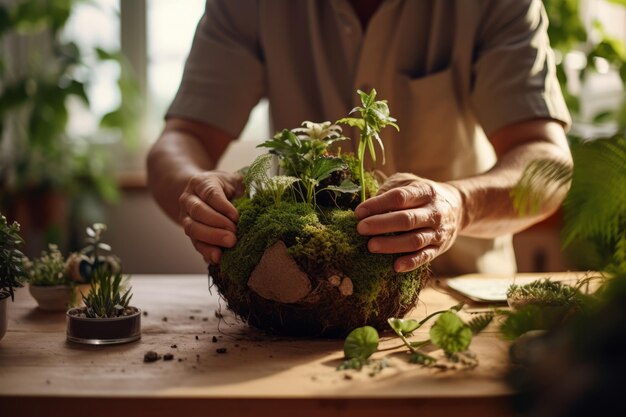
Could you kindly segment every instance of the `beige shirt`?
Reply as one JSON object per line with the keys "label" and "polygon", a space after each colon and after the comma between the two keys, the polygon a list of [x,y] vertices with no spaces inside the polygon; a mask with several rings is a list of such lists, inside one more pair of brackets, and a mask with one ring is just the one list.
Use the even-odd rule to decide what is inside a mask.
{"label": "beige shirt", "polygon": [[[206,12],[199,24],[178,93],[167,115],[199,120],[219,127],[236,137],[241,131],[254,105],[263,97],[269,98],[273,126],[278,129],[297,127],[304,120],[335,121],[359,103],[355,90],[376,88],[380,98],[386,99],[402,130],[398,133],[389,128],[383,132],[387,163],[376,167],[386,173],[409,172],[438,181],[462,178],[486,171],[495,164],[495,154],[486,136],[509,123],[547,116],[569,125],[570,120],[555,74],[554,60],[546,33],[547,19],[540,0],[385,0],[372,17],[365,33],[348,0],[208,0]],[[439,274],[484,273],[513,273],[516,268],[510,235],[494,239],[479,239],[460,237],[452,248],[433,262],[433,269]]]}

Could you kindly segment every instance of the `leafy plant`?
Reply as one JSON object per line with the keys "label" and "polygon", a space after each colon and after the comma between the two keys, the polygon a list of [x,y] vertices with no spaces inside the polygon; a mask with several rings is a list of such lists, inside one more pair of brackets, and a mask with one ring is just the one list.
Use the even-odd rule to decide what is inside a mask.
{"label": "leafy plant", "polygon": [[90,318],[110,318],[123,316],[128,306],[132,296],[130,287],[126,289],[123,282],[124,278],[120,272],[113,272],[105,268],[95,268],[92,278],[90,290],[86,296],[83,296],[83,301],[85,305],[85,315]]}
{"label": "leafy plant", "polygon": [[[391,126],[399,131],[399,126],[395,123],[396,119],[390,116],[390,112],[386,100],[375,101],[377,93],[374,89],[368,94],[358,89],[357,92],[361,99],[362,105],[351,110],[349,114],[360,113],[360,118],[354,117],[348,117],[338,120],[337,123],[341,123],[360,129],[360,136],[357,154],[360,164],[360,177],[362,185],[365,177],[365,171],[364,167],[366,150],[369,150],[370,157],[375,164],[376,160],[376,153],[374,145],[374,138],[382,151],[383,159],[383,164],[385,163],[384,146],[380,134],[381,130],[387,126]],[[365,201],[366,197],[365,187],[361,186],[361,201]]]}
{"label": "leafy plant", "polygon": [[[0,167],[0,205],[9,208],[16,201],[30,195],[60,190],[71,199],[73,216],[90,217],[85,207],[94,200],[113,202],[118,198],[117,182],[111,174],[108,155],[97,147],[96,138],[73,135],[68,129],[70,103],[81,105],[90,111],[90,101],[87,90],[94,64],[106,61],[114,62],[120,65],[119,91],[121,95],[121,104],[100,119],[100,128],[124,132],[122,137],[137,138],[135,129],[141,108],[138,104],[139,91],[128,65],[119,52],[98,49],[82,50],[74,43],[65,39],[63,32],[75,6],[83,0],[22,0],[0,5],[0,38],[6,51],[0,59]],[[16,48],[16,40],[21,47],[30,43],[38,45],[16,54],[11,52],[10,47]]]}
{"label": "leafy plant", "polygon": [[322,182],[328,179],[337,171],[348,171],[348,166],[342,158],[329,155],[328,148],[332,143],[348,139],[341,134],[341,128],[328,122],[316,123],[306,121],[301,127],[291,130],[286,129],[276,134],[273,139],[266,141],[258,146],[269,148],[271,153],[279,156],[281,166],[287,175],[270,177],[266,174],[272,164],[269,158],[262,156],[248,170],[245,176],[246,185],[249,190],[252,186],[257,192],[261,190],[261,196],[269,196],[276,204],[288,188],[292,188],[297,198],[301,201],[316,206],[316,194],[326,190],[341,193],[354,193],[359,191],[354,183],[346,178],[340,184],[334,185],[321,186]]}
{"label": "leafy plant", "polygon": [[106,230],[106,225],[101,223],[96,223],[86,228],[86,232],[87,236],[85,240],[86,243],[79,253],[84,256],[80,260],[79,269],[81,277],[88,283],[97,270],[107,270],[113,273],[120,271],[119,259],[111,253],[112,249],[110,245],[102,241],[102,236]]}
{"label": "leafy plant", "polygon": [[0,295],[5,294],[9,294],[12,300],[14,299],[14,289],[22,286],[22,281],[26,275],[24,264],[24,256],[20,249],[23,246],[24,242],[19,233],[20,229],[20,225],[16,222],[10,224],[4,216],[0,214]]}
{"label": "leafy plant", "polygon": [[43,286],[70,285],[73,282],[66,270],[66,263],[63,255],[56,245],[50,243],[48,251],[42,251],[41,256],[25,262],[28,282],[32,285]]}
{"label": "leafy plant", "polygon": [[[477,359],[468,351],[473,335],[481,332],[490,324],[494,317],[494,313],[488,313],[474,318],[466,324],[456,313],[463,307],[462,303],[445,310],[436,311],[419,321],[412,319],[389,318],[387,323],[408,349],[409,353],[409,362],[426,366],[442,366],[435,357],[425,352],[422,348],[428,345],[433,345],[443,350],[446,357],[453,362],[461,362],[464,366],[473,367],[477,365]],[[353,330],[345,340],[344,347],[345,361],[339,366],[337,370],[354,369],[360,370],[364,365],[369,363],[370,357],[378,349],[378,334],[375,329],[365,326]],[[429,331],[429,339],[414,341],[409,340],[413,333],[431,319],[439,316]]]}

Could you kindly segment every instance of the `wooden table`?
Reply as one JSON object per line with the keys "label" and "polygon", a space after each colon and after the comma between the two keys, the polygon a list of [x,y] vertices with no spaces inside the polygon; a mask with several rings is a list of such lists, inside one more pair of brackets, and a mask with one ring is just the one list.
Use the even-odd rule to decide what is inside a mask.
{"label": "wooden table", "polygon": [[[475,338],[471,347],[481,363],[473,370],[436,370],[408,364],[402,347],[377,353],[375,357],[387,356],[391,366],[372,378],[367,372],[335,371],[343,356],[341,340],[304,340],[270,336],[238,322],[224,307],[215,291],[210,295],[206,276],[193,275],[173,276],[143,276],[132,277],[133,304],[144,309],[141,341],[125,345],[102,347],[71,344],[65,341],[65,315],[40,312],[25,288],[19,291],[13,304],[9,304],[9,330],[0,344],[0,416],[46,416],[78,414],[93,416],[253,416],[412,416],[461,415],[465,417],[510,415],[508,404],[509,389],[503,381],[507,360],[507,344],[498,338],[492,326]],[[410,316],[418,318],[441,308],[448,308],[458,302],[438,280],[421,293],[420,302]],[[174,360],[143,363],[144,353],[151,350],[161,354],[174,353]],[[400,343],[386,334],[380,348],[392,348]],[[416,333],[416,339],[426,334],[427,328]],[[216,353],[217,348],[227,348],[227,353]],[[218,319],[220,308],[224,318]]]}

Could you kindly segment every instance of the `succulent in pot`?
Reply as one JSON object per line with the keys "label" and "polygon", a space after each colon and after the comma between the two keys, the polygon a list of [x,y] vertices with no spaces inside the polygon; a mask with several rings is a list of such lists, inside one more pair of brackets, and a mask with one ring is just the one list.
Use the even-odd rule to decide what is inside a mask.
{"label": "succulent in pot", "polygon": [[[245,196],[234,202],[240,214],[237,230],[237,246],[224,250],[220,265],[209,265],[209,273],[230,309],[253,326],[281,334],[316,336],[343,336],[356,327],[368,325],[381,329],[387,326],[387,317],[401,317],[411,309],[428,277],[428,266],[423,266],[411,272],[397,273],[392,266],[396,255],[370,253],[367,248],[368,238],[357,234],[354,207],[377,192],[378,184],[372,175],[364,169],[365,153],[369,152],[374,163],[376,157],[374,144],[378,143],[384,153],[379,135],[382,128],[389,126],[397,127],[385,100],[376,101],[376,90],[368,94],[358,91],[363,105],[352,110],[361,117],[348,117],[337,121],[361,130],[357,154],[330,153],[329,147],[336,142],[348,139],[337,124],[304,122],[300,128],[282,131],[259,146],[268,148],[271,153],[258,157],[244,172]],[[275,158],[279,161],[280,175],[269,175]]]}
{"label": "succulent in pot", "polygon": [[25,263],[30,294],[34,297],[37,302],[40,309],[46,311],[66,311],[68,307],[74,306],[78,299],[76,292],[77,281],[70,274],[68,268],[68,263],[61,252],[56,245],[50,244],[47,251],[42,251],[41,256],[30,260],[25,260]]}
{"label": "succulent in pot", "polygon": [[8,299],[14,300],[14,292],[15,288],[22,287],[22,281],[25,275],[24,264],[24,256],[20,249],[23,246],[24,242],[20,235],[20,226],[17,222],[9,223],[6,218],[0,214],[0,340],[5,335],[7,328],[7,315]]}
{"label": "succulent in pot", "polygon": [[132,297],[131,288],[125,284],[128,278],[123,276],[121,272],[114,272],[107,268],[100,267],[94,270],[91,277],[90,292],[83,297],[84,306],[69,309],[66,314],[67,318],[67,341],[95,345],[121,344],[139,340],[141,336],[141,309],[128,305]]}

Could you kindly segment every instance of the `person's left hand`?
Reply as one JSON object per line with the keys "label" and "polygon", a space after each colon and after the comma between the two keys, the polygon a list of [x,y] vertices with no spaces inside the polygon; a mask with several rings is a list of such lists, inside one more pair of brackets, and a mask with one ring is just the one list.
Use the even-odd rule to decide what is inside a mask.
{"label": "person's left hand", "polygon": [[[450,248],[457,236],[463,219],[463,206],[461,194],[457,188],[449,184],[427,180],[411,174],[399,173],[389,177],[381,187],[377,195],[360,204],[354,212],[358,220],[357,231],[362,235],[373,236],[368,243],[368,249],[373,253],[406,253],[395,261],[394,268],[397,272],[409,272],[430,261]],[[392,236],[379,236],[387,233],[396,233]]]}

